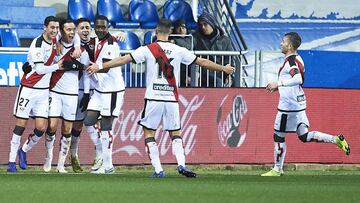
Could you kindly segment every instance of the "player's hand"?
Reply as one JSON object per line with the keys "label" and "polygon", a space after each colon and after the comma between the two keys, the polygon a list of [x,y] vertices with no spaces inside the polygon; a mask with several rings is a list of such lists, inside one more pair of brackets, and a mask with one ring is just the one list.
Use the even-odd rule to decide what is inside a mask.
{"label": "player's hand", "polygon": [[83,112],[87,110],[88,105],[90,97],[90,94],[89,93],[85,93],[82,98],[80,102],[79,107],[81,108],[81,112]]}
{"label": "player's hand", "polygon": [[115,37],[117,40],[125,43],[126,41],[126,37],[125,33],[120,31],[121,32],[116,33]]}
{"label": "player's hand", "polygon": [[70,59],[72,60],[64,60],[63,63],[63,70],[66,71],[74,71],[83,70],[85,66],[77,60],[73,58]]}
{"label": "player's hand", "polygon": [[63,59],[59,60],[61,61],[57,61],[59,62],[57,63],[59,68],[59,70],[63,70]]}
{"label": "player's hand", "polygon": [[28,63],[30,62],[25,62],[22,67],[23,72],[26,74],[31,72],[32,70],[32,68],[30,64]]}
{"label": "player's hand", "polygon": [[235,67],[233,67],[229,64],[228,63],[225,67],[224,65],[223,72],[224,72],[228,74],[233,74],[235,71]]}
{"label": "player's hand", "polygon": [[71,57],[76,58],[74,59],[79,58],[80,58],[82,52],[80,46],[76,46],[75,48],[74,46],[74,51],[72,52]]}
{"label": "player's hand", "polygon": [[91,75],[99,71],[100,69],[99,65],[95,63],[91,62],[90,61],[90,66],[86,69],[87,73]]}
{"label": "player's hand", "polygon": [[276,82],[272,82],[270,83],[266,86],[266,90],[269,92],[274,92],[278,90],[278,83]]}

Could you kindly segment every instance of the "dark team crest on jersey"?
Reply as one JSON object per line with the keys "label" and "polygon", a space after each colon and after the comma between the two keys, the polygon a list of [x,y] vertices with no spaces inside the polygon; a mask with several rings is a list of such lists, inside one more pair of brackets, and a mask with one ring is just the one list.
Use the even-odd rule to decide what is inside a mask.
{"label": "dark team crest on jersey", "polygon": [[248,115],[248,108],[245,99],[240,95],[236,95],[232,100],[228,98],[228,94],[222,101],[219,108],[217,112],[217,116],[218,134],[219,140],[223,146],[227,146],[232,148],[239,147],[244,141],[246,137],[248,129],[249,122]]}

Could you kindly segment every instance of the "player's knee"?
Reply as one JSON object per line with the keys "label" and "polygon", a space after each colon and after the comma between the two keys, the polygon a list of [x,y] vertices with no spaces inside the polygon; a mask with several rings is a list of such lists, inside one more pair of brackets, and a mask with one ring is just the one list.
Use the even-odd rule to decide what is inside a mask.
{"label": "player's knee", "polygon": [[71,126],[67,125],[65,126],[63,126],[62,131],[62,133],[69,134],[71,134],[72,128]]}
{"label": "player's knee", "polygon": [[307,142],[307,139],[308,133],[306,133],[300,136],[297,137],[303,142]]}
{"label": "player's knee", "polygon": [[25,129],[25,127],[20,126],[16,125],[13,131],[14,134],[21,136],[23,133]]}
{"label": "player's knee", "polygon": [[44,133],[46,131],[41,129],[35,128],[33,132],[35,136],[36,135],[37,137],[41,137]]}
{"label": "player's knee", "polygon": [[112,124],[111,120],[106,119],[102,119],[100,124],[101,128],[101,131],[107,131],[112,129]]}
{"label": "player's knee", "polygon": [[278,135],[275,133],[274,134],[274,142],[278,142],[282,143],[285,142],[285,137],[282,137]]}
{"label": "player's knee", "polygon": [[91,126],[95,125],[97,121],[97,117],[90,116],[86,116],[86,118],[84,120],[84,125],[87,126]]}

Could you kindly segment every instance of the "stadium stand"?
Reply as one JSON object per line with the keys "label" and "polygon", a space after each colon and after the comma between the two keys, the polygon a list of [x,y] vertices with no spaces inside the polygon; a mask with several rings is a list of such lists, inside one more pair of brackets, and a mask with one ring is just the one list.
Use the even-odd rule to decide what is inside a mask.
{"label": "stadium stand", "polygon": [[[35,7],[13,6],[2,6],[1,4],[0,9],[0,19],[7,20],[11,21],[12,27],[13,28],[19,28],[19,29],[23,28],[42,29],[43,25],[43,22],[46,16],[52,15],[56,15],[56,11],[55,8],[47,7]],[[31,17],[29,17],[29,14],[31,14]]]}
{"label": "stadium stand", "polygon": [[140,41],[138,37],[135,33],[130,31],[126,31],[125,33],[124,31],[125,37],[125,42],[121,41],[118,41],[118,43],[121,49],[124,50],[134,50],[139,47],[141,46],[141,45]]}
{"label": "stadium stand", "polygon": [[18,37],[17,31],[15,29],[11,29],[5,28],[7,29],[0,29],[0,46],[3,47],[19,47],[20,45],[20,41]]}
{"label": "stadium stand", "polygon": [[[126,87],[134,87],[145,86],[145,73],[144,71],[145,69],[133,64],[127,64],[122,67],[122,71],[124,76],[125,84],[126,82]],[[130,31],[126,31],[125,33],[124,31],[125,37],[125,42],[119,40],[118,43],[120,47],[121,50],[134,50],[139,47],[142,46],[138,37],[135,33]]]}
{"label": "stadium stand", "polygon": [[180,19],[184,19],[186,22],[186,26],[190,29],[195,29],[197,28],[197,24],[194,19],[191,6],[185,1],[183,0],[169,0],[165,2],[163,10],[163,17],[173,22]]}
{"label": "stadium stand", "polygon": [[141,27],[139,22],[130,21],[125,19],[120,5],[117,1],[113,0],[99,0],[97,3],[97,15],[103,15],[107,17],[114,28],[137,28]]}
{"label": "stadium stand", "polygon": [[87,0],[69,0],[68,3],[68,18],[72,19],[74,21],[80,18],[84,17],[89,19],[92,23],[94,22],[95,18],[94,12],[93,12],[91,3]]}
{"label": "stadium stand", "polygon": [[32,0],[18,0],[14,1],[4,0],[0,0],[0,5],[3,6],[19,6],[30,7],[34,7],[34,1]]}
{"label": "stadium stand", "polygon": [[156,5],[152,2],[148,0],[132,0],[129,4],[129,18],[130,20],[140,22],[140,26],[144,29],[148,29],[155,28],[157,24],[159,21],[159,16],[158,14]]}

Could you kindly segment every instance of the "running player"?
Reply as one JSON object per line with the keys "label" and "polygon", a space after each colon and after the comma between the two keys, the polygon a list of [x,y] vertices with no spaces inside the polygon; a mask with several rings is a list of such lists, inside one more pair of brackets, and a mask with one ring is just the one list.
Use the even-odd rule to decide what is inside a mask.
{"label": "running player", "polygon": [[286,133],[295,132],[300,140],[303,142],[322,142],[336,144],[346,155],[350,155],[350,148],[343,135],[333,136],[322,132],[314,131],[309,132],[308,129],[310,125],[305,111],[306,109],[306,98],[302,87],[304,80],[305,69],[303,59],[297,54],[297,50],[301,43],[301,37],[295,32],[285,33],[281,43],[281,51],[285,56],[285,60],[282,67],[279,68],[278,81],[269,83],[266,88],[267,91],[272,92],[279,91],[280,98],[279,96],[278,112],[275,120],[274,129],[274,167],[268,172],[260,175],[263,176],[279,176],[283,175],[283,166],[286,153],[286,148],[285,139]]}

